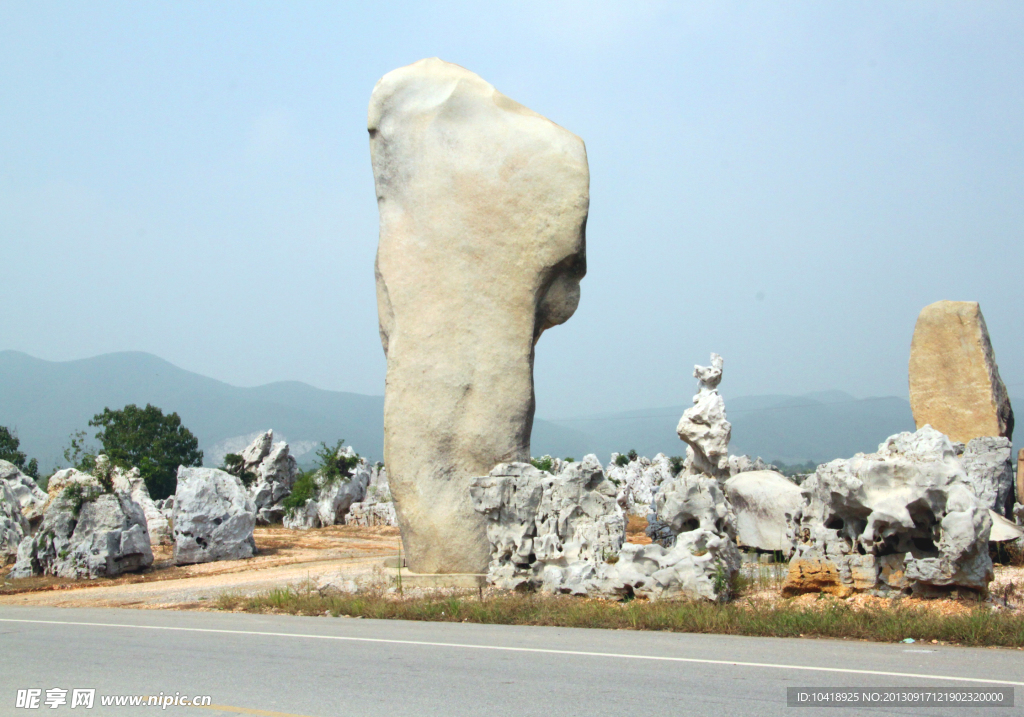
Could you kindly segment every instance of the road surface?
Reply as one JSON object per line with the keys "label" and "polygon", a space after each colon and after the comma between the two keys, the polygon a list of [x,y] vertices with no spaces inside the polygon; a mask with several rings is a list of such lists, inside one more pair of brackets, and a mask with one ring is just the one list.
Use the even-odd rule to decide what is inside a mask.
{"label": "road surface", "polygon": [[[897,715],[1024,715],[1024,655],[1023,651],[837,641],[370,620],[206,612],[0,606],[0,715],[58,714],[141,715],[284,715],[301,717],[440,715],[450,716],[673,715],[727,717]],[[886,688],[891,687],[953,687],[985,690],[1013,686],[1018,707],[787,707],[786,687]],[[54,687],[67,690],[96,689],[94,708],[17,708],[17,690],[41,689],[43,700]],[[209,695],[211,708],[101,707],[102,695],[156,695]]]}

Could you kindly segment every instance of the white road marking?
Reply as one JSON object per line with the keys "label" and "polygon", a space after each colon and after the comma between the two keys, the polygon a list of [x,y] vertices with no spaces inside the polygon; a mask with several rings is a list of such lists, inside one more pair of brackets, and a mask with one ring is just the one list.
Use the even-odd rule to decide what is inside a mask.
{"label": "white road marking", "polygon": [[65,621],[0,618],[0,622],[117,628],[220,634],[328,640],[418,646],[501,651],[526,653],[674,662],[776,669],[880,676],[1004,685],[1024,686],[1024,682],[1005,680],[963,677],[956,676],[842,668],[677,657],[519,647],[360,637],[261,631],[230,630],[224,629]]}

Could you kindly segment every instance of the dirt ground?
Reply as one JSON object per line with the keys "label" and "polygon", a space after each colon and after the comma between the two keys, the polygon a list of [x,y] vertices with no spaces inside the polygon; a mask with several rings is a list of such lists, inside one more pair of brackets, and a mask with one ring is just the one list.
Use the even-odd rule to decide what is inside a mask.
{"label": "dirt ground", "polygon": [[181,567],[173,565],[170,546],[155,546],[153,567],[144,572],[111,579],[79,580],[44,577],[10,580],[6,576],[10,569],[1,569],[0,604],[84,607],[195,608],[225,592],[252,592],[325,579],[337,581],[366,579],[381,568],[384,558],[398,555],[400,543],[398,528],[386,527],[333,526],[316,530],[298,531],[278,527],[256,528],[254,535],[258,554],[251,559],[208,563]]}

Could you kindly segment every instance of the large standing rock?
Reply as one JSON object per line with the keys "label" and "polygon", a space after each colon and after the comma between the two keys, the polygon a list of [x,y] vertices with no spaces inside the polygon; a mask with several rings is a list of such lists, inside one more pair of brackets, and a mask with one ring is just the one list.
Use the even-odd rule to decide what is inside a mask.
{"label": "large standing rock", "polygon": [[974,438],[992,436],[1012,437],[1014,422],[1013,413],[1005,387],[1000,377],[993,350],[985,322],[977,302],[939,301],[924,308],[918,318],[912,341],[909,365],[910,401],[917,428],[930,425],[956,442],[966,443]]}
{"label": "large standing rock", "polygon": [[873,454],[859,454],[848,460],[836,460],[822,466],[801,485],[806,503],[794,514],[790,533],[795,547],[784,592],[790,594],[819,590],[844,595],[857,591],[933,593],[936,588],[959,586],[985,592],[994,572],[987,548],[991,527],[990,511],[977,500],[949,439],[927,425],[915,433],[902,433],[891,437]]}
{"label": "large standing rock", "polygon": [[792,549],[788,532],[789,520],[802,505],[803,499],[800,487],[780,473],[764,470],[738,473],[725,481],[724,488],[736,519],[737,540],[740,545],[767,551],[783,551],[787,553]]}
{"label": "large standing rock", "polygon": [[387,360],[384,418],[384,454],[410,569],[420,572],[483,572],[489,561],[484,517],[473,510],[468,488],[474,476],[485,475],[499,462],[527,461],[534,410],[533,367],[535,344],[543,331],[570,318],[579,302],[579,282],[585,272],[585,229],[589,200],[589,174],[584,144],[578,137],[505,96],[472,72],[437,59],[427,59],[389,73],[376,84],[369,105],[370,148],[380,215],[380,234],[376,271],[380,332]]}
{"label": "large standing rock", "polygon": [[144,512],[127,492],[107,492],[88,474],[75,472],[66,474],[65,488],[49,503],[41,524],[34,536],[24,538],[19,546],[17,561],[9,577],[22,578],[37,574],[45,574],[68,578],[86,578],[111,577],[148,567],[154,561]]}
{"label": "large standing rock", "polygon": [[0,460],[0,482],[6,483],[18,502],[24,515],[30,522],[34,522],[42,518],[46,506],[49,501],[49,497],[46,492],[42,491],[31,477],[22,473],[18,467],[5,460]]}
{"label": "large standing rock", "polygon": [[1024,449],[1021,449],[1018,453],[1017,461],[1016,484],[1016,502],[1024,505]]}
{"label": "large standing rock", "polygon": [[255,506],[238,477],[217,469],[179,466],[177,477],[177,485],[173,510],[174,562],[178,565],[248,558],[256,554],[253,534],[255,523]]}
{"label": "large standing rock", "polygon": [[1003,516],[1011,516],[1014,499],[1014,477],[1012,459],[1012,443],[1007,437],[980,437],[968,442],[960,458],[967,476],[967,480],[984,507],[988,508]]}
{"label": "large standing rock", "polygon": [[15,560],[19,545],[30,530],[28,521],[23,514],[21,506],[16,496],[5,481],[0,480],[0,567]]}

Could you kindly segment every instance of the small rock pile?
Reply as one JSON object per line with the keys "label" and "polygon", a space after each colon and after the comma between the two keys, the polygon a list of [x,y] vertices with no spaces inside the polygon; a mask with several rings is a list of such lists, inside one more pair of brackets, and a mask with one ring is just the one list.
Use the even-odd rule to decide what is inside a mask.
{"label": "small rock pile", "polygon": [[283,526],[290,529],[308,529],[345,523],[346,515],[353,504],[363,500],[371,479],[371,470],[364,458],[358,457],[351,446],[345,446],[339,455],[358,459],[354,468],[346,475],[333,480],[327,480],[320,471],[314,477],[315,495],[307,499],[304,504],[286,512],[283,519]]}

